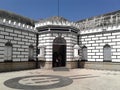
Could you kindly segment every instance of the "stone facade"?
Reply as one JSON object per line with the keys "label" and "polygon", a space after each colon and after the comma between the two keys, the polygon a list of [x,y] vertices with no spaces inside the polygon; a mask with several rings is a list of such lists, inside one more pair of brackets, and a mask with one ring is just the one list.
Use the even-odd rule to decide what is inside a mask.
{"label": "stone facade", "polygon": [[45,19],[39,21],[35,21],[28,18],[5,11],[0,10],[0,71],[6,71],[17,70],[26,69],[39,68],[50,69],[54,67],[58,67],[62,66],[70,68],[75,68],[79,67],[96,69],[100,69],[119,70],[120,66],[119,64],[120,62],[120,29],[120,11],[118,11],[86,19],[78,21],[79,22],[71,22],[66,19],[62,17],[53,17]]}
{"label": "stone facade", "polygon": [[[87,48],[87,61],[89,62],[81,62],[81,66],[84,66],[85,68],[102,69],[109,69],[113,70],[114,67],[114,70],[119,70],[119,64],[120,60],[119,56],[120,52],[119,53],[120,41],[120,30],[119,32],[120,26],[120,22],[119,24],[120,18],[120,14],[119,16],[120,11],[115,11],[117,12],[114,12],[106,14],[99,16],[94,17],[83,20],[79,22],[78,22],[80,26],[81,29],[79,41],[80,42],[80,46],[86,46]],[[110,50],[106,53],[104,50],[106,45],[109,45]],[[109,60],[105,61],[106,56]],[[81,24],[85,23],[84,24],[84,25]],[[82,56],[82,51],[81,54]]]}
{"label": "stone facade", "polygon": [[81,34],[80,40],[81,38],[82,45],[85,45],[87,47],[88,57],[88,61],[103,61],[103,56],[104,52],[103,54],[103,49],[106,44],[109,44],[111,47],[111,52],[112,62],[120,62],[119,53],[119,49],[120,45],[119,47],[120,39],[119,37],[120,33],[118,28],[117,30],[118,26],[116,29],[112,31],[113,30],[109,31],[102,32],[87,34]]}
{"label": "stone facade", "polygon": [[[0,71],[7,71],[9,70],[4,68],[9,68],[11,70],[15,70],[15,68],[17,68],[16,71],[18,68],[18,70],[25,67],[26,68],[25,64],[22,64],[22,62],[26,62],[26,64],[28,63],[29,59],[29,46],[32,45],[34,46],[34,62],[36,59],[36,31],[35,31],[33,26],[29,26],[21,22],[20,23],[16,21],[13,21],[8,18],[0,18],[0,64],[1,68],[0,66]],[[8,51],[5,52],[5,45],[8,41],[9,42],[12,44],[12,59],[11,61],[7,60],[7,63],[5,59],[5,56],[6,58],[5,53],[8,53]],[[15,64],[11,62],[20,62],[18,63],[23,65],[18,65],[17,65],[18,67],[14,67],[16,65],[12,65]],[[9,63],[8,67],[3,68],[8,62],[9,62]],[[28,65],[27,69],[29,67]],[[36,66],[32,67],[35,68],[35,67]],[[19,69],[19,66],[21,66],[20,67]],[[14,68],[11,68],[12,67]]]}
{"label": "stone facade", "polygon": [[6,42],[9,41],[13,44],[13,61],[28,61],[28,57],[29,47],[30,44],[33,44],[34,48],[35,46],[34,57],[36,54],[36,33],[22,30],[21,31],[18,27],[17,29],[12,27],[2,26],[0,26],[0,31],[1,29],[0,34],[0,38],[1,36],[0,41],[0,56],[1,54],[0,61],[3,62],[4,62],[4,47]]}
{"label": "stone facade", "polygon": [[[74,60],[75,64],[76,63],[76,59],[75,61],[73,54],[75,53],[73,53],[74,49],[74,45],[78,44],[77,43],[77,34],[76,34],[72,32],[64,32],[65,31],[60,32],[58,31],[54,32],[53,33],[52,28],[50,32],[50,27],[49,29],[46,33],[42,32],[44,33],[41,32],[39,35],[39,44],[40,46],[44,46],[45,48],[45,59],[43,61],[49,62],[47,64],[54,62],[53,61],[53,42],[58,36],[59,38],[59,34],[61,34],[61,37],[65,39],[66,41],[66,65],[66,67],[68,63],[67,62],[68,62],[72,61],[71,65],[70,62],[69,64],[69,68],[75,68],[71,66]],[[49,67],[45,65],[43,66],[42,64],[41,68],[52,68],[52,64],[50,64]],[[68,30],[69,31],[69,28],[67,28]],[[40,61],[39,58],[38,60]]]}

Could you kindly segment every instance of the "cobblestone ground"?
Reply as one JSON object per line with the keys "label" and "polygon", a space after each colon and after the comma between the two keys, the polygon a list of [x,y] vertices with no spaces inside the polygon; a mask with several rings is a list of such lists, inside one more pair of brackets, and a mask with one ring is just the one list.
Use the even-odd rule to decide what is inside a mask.
{"label": "cobblestone ground", "polygon": [[72,69],[68,71],[63,71],[45,70],[37,69],[35,70],[31,70],[19,71],[3,73],[0,73],[0,90],[120,90],[120,71],[112,71],[98,70],[80,69]]}

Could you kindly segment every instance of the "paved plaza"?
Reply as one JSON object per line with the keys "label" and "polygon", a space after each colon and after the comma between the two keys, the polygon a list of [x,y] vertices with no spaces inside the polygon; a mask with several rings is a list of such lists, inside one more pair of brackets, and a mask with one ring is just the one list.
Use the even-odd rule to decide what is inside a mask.
{"label": "paved plaza", "polygon": [[18,71],[10,72],[0,73],[0,90],[120,90],[120,71],[115,71],[97,70],[83,69],[79,69],[61,70],[45,70],[38,69],[34,70],[30,70]]}

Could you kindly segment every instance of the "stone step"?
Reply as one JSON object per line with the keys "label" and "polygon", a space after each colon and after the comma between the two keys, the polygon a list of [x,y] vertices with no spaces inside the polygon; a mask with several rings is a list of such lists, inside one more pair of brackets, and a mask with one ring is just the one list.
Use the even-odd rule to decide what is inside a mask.
{"label": "stone step", "polygon": [[54,66],[53,71],[69,71],[69,68],[65,67],[55,67]]}

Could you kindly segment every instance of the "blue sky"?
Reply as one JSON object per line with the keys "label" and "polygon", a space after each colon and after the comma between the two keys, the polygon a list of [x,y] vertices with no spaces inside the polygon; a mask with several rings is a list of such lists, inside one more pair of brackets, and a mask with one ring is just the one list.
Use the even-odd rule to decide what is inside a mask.
{"label": "blue sky", "polygon": [[[65,18],[70,20],[71,21],[77,21],[86,18],[98,15],[104,14],[108,12],[117,11],[115,10],[120,10],[120,0],[60,0],[60,16],[64,17]],[[47,18],[52,16],[56,16],[58,15],[57,10],[57,0],[0,0],[0,9],[9,11],[28,17],[37,20],[44,18]]]}

